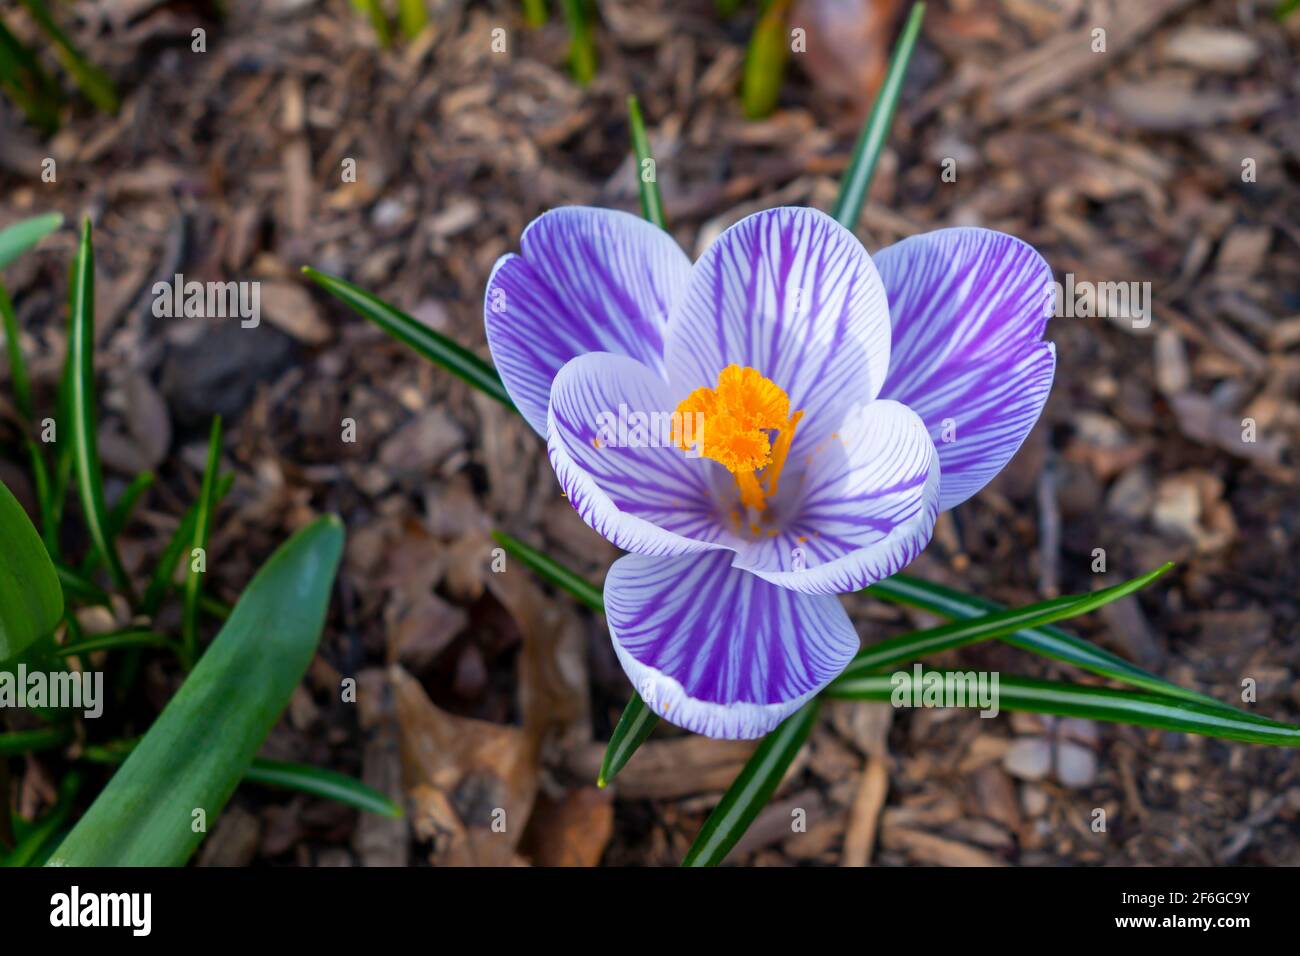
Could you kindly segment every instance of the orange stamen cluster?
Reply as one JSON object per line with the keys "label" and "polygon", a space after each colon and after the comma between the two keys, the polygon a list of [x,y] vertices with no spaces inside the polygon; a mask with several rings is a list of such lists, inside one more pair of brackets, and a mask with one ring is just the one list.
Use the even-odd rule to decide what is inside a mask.
{"label": "orange stamen cluster", "polygon": [[[766,499],[774,495],[802,412],[790,413],[790,401],[784,390],[753,368],[730,365],[719,374],[717,388],[698,388],[681,402],[674,417],[674,443],[684,451],[696,447],[702,456],[718,462],[732,472],[738,485],[742,504],[759,512],[766,508]],[[697,433],[682,424],[691,421],[702,423]]]}

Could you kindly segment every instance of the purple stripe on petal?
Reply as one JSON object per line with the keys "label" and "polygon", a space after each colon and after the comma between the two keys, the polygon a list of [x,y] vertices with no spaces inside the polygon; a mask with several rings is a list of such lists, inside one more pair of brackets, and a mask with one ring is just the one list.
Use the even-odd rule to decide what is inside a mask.
{"label": "purple stripe on petal", "polygon": [[666,350],[667,369],[675,393],[685,394],[698,387],[715,385],[720,371],[731,363],[755,368],[786,391],[794,409],[805,411],[792,452],[798,455],[837,424],[847,407],[874,400],[886,377],[890,347],[889,315],[883,287],[872,261],[856,238],[831,218],[813,209],[786,207],[764,211],[745,218],[721,234],[694,266],[688,287],[670,321]]}
{"label": "purple stripe on petal", "polygon": [[943,473],[940,494],[941,511],[953,507],[975,494],[1007,464],[1037,421],[1053,380],[1055,356],[1051,345],[1043,341],[1053,274],[1037,251],[1015,237],[982,228],[942,229],[910,238],[879,252],[875,259],[888,292],[894,335],[889,376],[881,395],[907,404],[922,416],[938,449]]}
{"label": "purple stripe on petal", "polygon": [[836,598],[801,594],[771,585],[753,575],[730,566],[730,553],[715,552],[670,558],[629,555],[617,560],[607,575],[604,592],[607,619],[617,656],[637,691],[656,714],[681,727],[711,737],[748,740],[767,733],[839,674],[859,649],[859,641],[843,607]]}
{"label": "purple stripe on petal", "polygon": [[939,512],[940,465],[936,449],[919,415],[899,402],[879,400],[851,410],[835,432],[818,443],[800,465],[804,468],[798,502],[793,515],[776,536],[737,546],[736,564],[781,587],[812,594],[841,593],[860,589],[900,571],[928,544]]}
{"label": "purple stripe on petal", "polygon": [[529,225],[521,238],[522,256],[506,255],[497,261],[487,285],[484,308],[486,334],[493,359],[510,396],[535,430],[545,435],[547,401],[552,380],[565,362],[578,355],[599,350],[632,356],[657,371],[663,368],[663,341],[668,315],[688,282],[691,262],[667,233],[635,216],[618,211],[584,207],[563,207],[543,214]]}
{"label": "purple stripe on petal", "polygon": [[708,460],[691,458],[671,444],[671,415],[675,411],[667,383],[635,359],[608,353],[590,353],[571,360],[559,371],[551,391],[547,435],[551,462],[570,503],[588,525],[622,549],[645,554],[680,554],[713,548],[722,530],[710,489]]}

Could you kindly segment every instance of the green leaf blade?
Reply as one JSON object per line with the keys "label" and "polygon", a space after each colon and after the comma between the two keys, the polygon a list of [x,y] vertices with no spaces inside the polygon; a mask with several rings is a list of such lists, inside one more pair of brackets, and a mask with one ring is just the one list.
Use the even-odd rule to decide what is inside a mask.
{"label": "green leaf blade", "polygon": [[0,269],[4,268],[19,256],[62,225],[64,216],[60,213],[50,213],[22,220],[0,231]]}
{"label": "green leaf blade", "polygon": [[302,271],[315,283],[391,336],[420,354],[511,409],[515,408],[495,368],[468,350],[369,293],[340,278],[321,273],[308,266]]}
{"label": "green leaf blade", "polygon": [[859,135],[832,214],[839,223],[851,231],[855,228],[867,196],[877,163],[884,148],[896,109],[904,78],[919,35],[925,11],[925,3],[914,3],[904,29],[893,51],[887,73],[869,116]]}
{"label": "green leaf blade", "polygon": [[704,824],[683,861],[682,866],[693,867],[714,866],[721,863],[768,801],[814,727],[819,713],[819,701],[814,698],[765,737]]}
{"label": "green leaf blade", "polygon": [[54,631],[62,618],[64,610],[64,596],[55,567],[43,542],[21,505],[4,484],[0,481],[0,662],[16,657],[38,639]]}
{"label": "green leaf blade", "polygon": [[602,789],[616,776],[651,734],[660,720],[635,691],[623,712],[604,753],[596,785]]}
{"label": "green leaf blade", "polygon": [[662,229],[667,230],[666,217],[661,193],[658,183],[657,167],[651,153],[647,131],[638,98],[634,95],[628,95],[627,102],[630,136],[636,161],[636,173],[638,181],[638,191],[642,213],[645,219]]}
{"label": "green leaf blade", "polygon": [[105,866],[178,866],[189,858],[205,834],[192,831],[192,811],[204,809],[210,827],[241,779],[302,678],[319,642],[345,536],[339,519],[326,516],[305,527],[277,549],[248,586],[225,625],[168,705],[51,859],[50,865]]}
{"label": "green leaf blade", "polygon": [[[216,489],[220,459],[222,428],[222,416],[216,415],[212,422],[205,468],[198,501],[190,552],[190,561],[185,581],[182,626],[182,649],[184,662],[191,665],[197,656],[199,599],[207,562],[206,554],[213,513],[216,506]],[[203,554],[202,565],[205,570],[199,570],[196,561],[196,552]]]}
{"label": "green leaf blade", "polygon": [[402,808],[385,795],[354,778],[328,770],[307,765],[255,758],[242,782],[301,792],[347,805],[363,811],[394,819],[403,816]]}

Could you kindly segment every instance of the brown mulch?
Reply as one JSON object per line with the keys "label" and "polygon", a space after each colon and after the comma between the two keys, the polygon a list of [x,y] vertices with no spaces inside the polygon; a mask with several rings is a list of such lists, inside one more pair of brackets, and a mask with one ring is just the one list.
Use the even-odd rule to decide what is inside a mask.
{"label": "brown mulch", "polygon": [[[777,113],[760,123],[743,120],[736,94],[752,13],[723,22],[708,3],[601,2],[598,79],[582,90],[565,73],[563,26],[525,31],[517,4],[438,1],[431,31],[386,52],[344,0],[233,3],[224,22],[195,5],[138,1],[102,4],[106,20],[81,22],[73,33],[124,92],[119,116],[94,115],[83,103],[47,143],[0,104],[0,225],[52,208],[94,220],[102,446],[110,498],[144,467],[161,476],[122,542],[128,566],[146,570],[197,489],[209,416],[227,416],[225,464],[238,478],[217,519],[208,586],[229,602],[280,540],[321,511],[341,514],[349,546],[320,654],[264,752],[356,774],[407,802],[408,818],[389,822],[301,796],[241,789],[199,855],[202,864],[674,864],[753,746],[658,731],[608,791],[593,787],[600,754],[629,691],[600,621],[514,567],[496,575],[489,529],[504,528],[599,581],[616,552],[580,522],[558,492],[540,442],[523,421],[416,356],[302,282],[301,264],[346,277],[484,355],[481,295],[490,268],[536,214],[562,203],[637,208],[623,99],[640,95],[674,236],[693,255],[736,218],[775,204],[831,205],[867,92],[845,104],[836,57],[877,78],[904,5],[862,0],[875,29],[809,29],[809,67],[793,54]],[[1152,323],[1060,316],[1048,326],[1059,357],[1053,397],[1028,443],[995,484],[943,520],[913,573],[1011,604],[1098,588],[1175,559],[1178,568],[1150,590],[1068,626],[1171,680],[1237,703],[1249,678],[1260,714],[1300,721],[1300,109],[1300,14],[1276,24],[1270,2],[959,0],[932,4],[859,234],[870,250],[938,226],[982,223],[1033,242],[1062,278],[1152,283]],[[750,864],[1300,864],[1300,771],[1288,751],[1090,722],[836,703],[732,859]],[[64,352],[65,277],[76,239],[66,228],[6,270],[39,398],[49,409]],[[262,282],[263,323],[153,317],[151,287],[173,277]],[[952,651],[942,663],[1069,680],[1081,675],[999,644]],[[29,501],[6,383],[0,383],[0,478]],[[929,619],[857,597],[849,604],[867,642]],[[159,661],[145,671],[150,707],[162,702],[175,676]],[[340,702],[339,680],[358,677],[359,704]],[[508,53],[490,51],[495,26],[508,29]],[[192,28],[207,29],[207,53],[190,52]],[[812,24],[824,5],[808,1],[793,14]],[[40,181],[43,157],[57,159],[57,182]],[[1106,28],[1106,52],[1092,51],[1095,27]]]}

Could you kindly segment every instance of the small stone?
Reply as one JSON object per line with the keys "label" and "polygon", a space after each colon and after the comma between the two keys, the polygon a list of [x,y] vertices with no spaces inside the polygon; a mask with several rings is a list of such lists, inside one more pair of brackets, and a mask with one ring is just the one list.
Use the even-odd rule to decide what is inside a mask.
{"label": "small stone", "polygon": [[1051,769],[1052,758],[1050,742],[1040,737],[1024,737],[1013,742],[1003,759],[1003,768],[1013,776],[1023,780],[1040,780],[1046,777]]}

